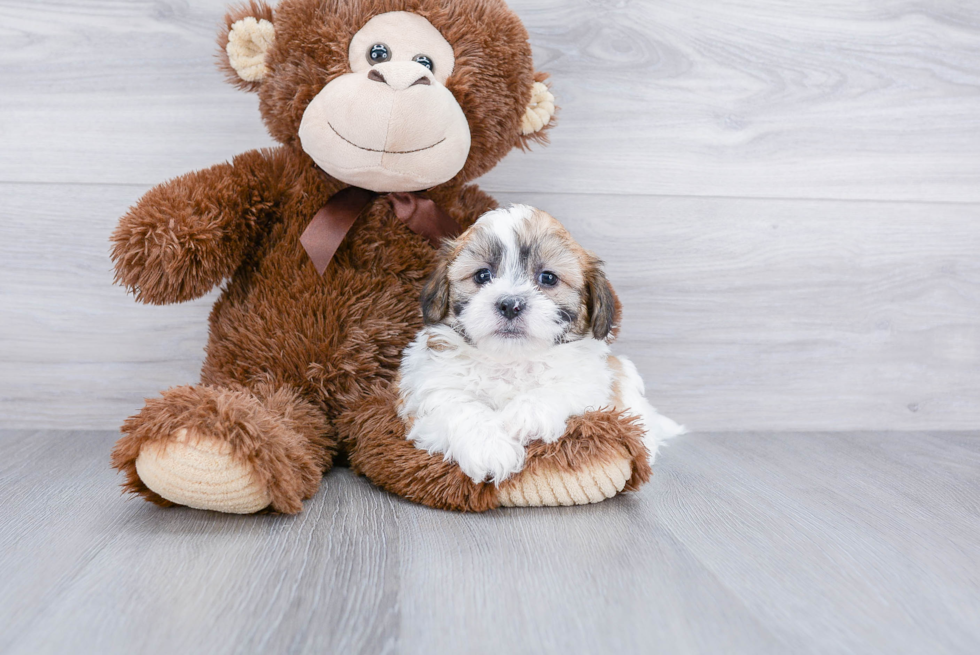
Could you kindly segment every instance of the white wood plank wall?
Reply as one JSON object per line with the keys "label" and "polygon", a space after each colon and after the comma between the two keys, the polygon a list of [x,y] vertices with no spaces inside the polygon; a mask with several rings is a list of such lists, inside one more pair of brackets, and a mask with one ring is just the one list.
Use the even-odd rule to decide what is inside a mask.
{"label": "white wood plank wall", "polygon": [[[514,0],[532,35],[539,67],[550,72],[563,110],[551,147],[509,157],[482,184],[502,200],[530,202],[553,212],[586,244],[600,252],[627,306],[621,351],[634,356],[660,409],[697,430],[963,429],[980,427],[980,4],[974,0],[734,0],[708,3],[683,0]],[[119,215],[153,184],[269,143],[253,97],[226,86],[214,66],[215,34],[225,4],[218,0],[0,0],[0,427],[114,428],[157,390],[197,379],[211,298],[181,306],[141,307],[112,284],[107,239]]]}

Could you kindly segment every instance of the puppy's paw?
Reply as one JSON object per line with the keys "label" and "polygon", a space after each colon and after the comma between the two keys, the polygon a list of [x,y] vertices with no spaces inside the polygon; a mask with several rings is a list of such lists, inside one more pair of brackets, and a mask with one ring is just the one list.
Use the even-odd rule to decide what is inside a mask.
{"label": "puppy's paw", "polygon": [[510,402],[503,411],[504,425],[509,436],[521,443],[527,443],[534,440],[541,440],[547,443],[555,442],[565,434],[567,417],[561,412],[556,411],[541,400],[528,395],[519,395]]}
{"label": "puppy's paw", "polygon": [[521,442],[510,438],[499,423],[492,423],[488,425],[471,426],[464,437],[453,440],[453,444],[447,456],[458,464],[463,472],[475,482],[480,483],[488,480],[498,484],[523,468],[525,457],[525,450]]}

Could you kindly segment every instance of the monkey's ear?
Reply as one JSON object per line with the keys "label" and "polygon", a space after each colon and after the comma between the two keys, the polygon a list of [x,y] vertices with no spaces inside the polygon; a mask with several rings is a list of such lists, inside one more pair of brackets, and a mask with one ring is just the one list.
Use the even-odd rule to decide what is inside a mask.
{"label": "monkey's ear", "polygon": [[595,339],[612,341],[617,334],[620,320],[621,306],[617,296],[601,268],[601,263],[596,259],[586,272],[585,279],[587,297],[586,301],[592,333]]}
{"label": "monkey's ear", "polygon": [[450,294],[450,286],[448,276],[448,258],[442,256],[436,269],[424,286],[421,295],[421,306],[424,324],[431,325],[439,323],[445,319],[449,312]]}
{"label": "monkey's ear", "polygon": [[520,140],[520,146],[525,149],[533,140],[542,143],[547,143],[547,130],[554,125],[556,111],[555,98],[545,81],[548,77],[547,73],[537,72],[535,76],[535,81],[532,86],[530,99],[522,118]]}
{"label": "monkey's ear", "polygon": [[275,32],[272,9],[264,2],[253,0],[251,2],[229,12],[225,17],[226,28],[219,37],[220,59],[221,66],[230,82],[243,90],[257,91],[262,81],[268,75],[267,55],[275,40]]}

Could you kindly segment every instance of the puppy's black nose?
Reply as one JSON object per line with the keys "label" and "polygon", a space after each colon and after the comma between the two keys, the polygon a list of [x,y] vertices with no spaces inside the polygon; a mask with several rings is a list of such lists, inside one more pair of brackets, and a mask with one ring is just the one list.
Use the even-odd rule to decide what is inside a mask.
{"label": "puppy's black nose", "polygon": [[502,315],[509,320],[513,320],[523,309],[523,303],[521,299],[517,297],[508,297],[500,300],[498,304],[498,309]]}

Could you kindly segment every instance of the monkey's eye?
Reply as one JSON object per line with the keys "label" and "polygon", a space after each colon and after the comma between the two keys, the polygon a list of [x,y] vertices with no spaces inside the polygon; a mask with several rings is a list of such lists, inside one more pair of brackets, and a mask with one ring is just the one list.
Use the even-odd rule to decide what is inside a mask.
{"label": "monkey's eye", "polygon": [[372,46],[368,53],[368,61],[373,65],[386,62],[391,59],[391,51],[387,45],[379,43]]}
{"label": "monkey's eye", "polygon": [[481,286],[485,285],[489,283],[493,280],[493,274],[490,269],[484,268],[476,272],[474,276],[474,280],[477,285]]}
{"label": "monkey's eye", "polygon": [[539,274],[538,280],[541,286],[548,287],[553,287],[557,285],[559,280],[558,276],[554,273],[549,271],[545,271]]}
{"label": "monkey's eye", "polygon": [[429,69],[430,71],[434,71],[434,64],[428,56],[420,54],[421,55],[416,55],[412,60],[422,65]]}

